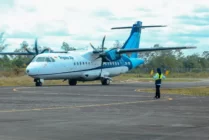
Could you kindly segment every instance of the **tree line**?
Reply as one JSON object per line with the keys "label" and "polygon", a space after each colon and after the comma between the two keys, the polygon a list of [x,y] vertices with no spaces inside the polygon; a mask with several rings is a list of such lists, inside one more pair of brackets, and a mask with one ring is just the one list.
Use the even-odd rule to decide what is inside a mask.
{"label": "tree line", "polygon": [[[141,67],[149,69],[154,69],[158,67],[162,68],[163,69],[190,69],[194,68],[201,69],[205,69],[209,68],[209,51],[204,51],[201,55],[196,53],[195,54],[185,55],[184,54],[181,50],[169,50],[165,51],[161,51],[147,52],[139,53],[139,57],[145,60],[145,64],[141,66]],[[4,55],[0,57],[0,68],[23,68],[27,66],[31,61],[34,56],[14,56]],[[34,51],[34,47],[29,47],[29,44],[25,41],[24,41],[20,44],[20,48],[15,50],[15,52],[26,52],[26,48],[31,51]],[[0,52],[1,52],[6,49],[9,45],[10,44],[6,44],[6,40],[3,37],[4,33],[0,33]],[[63,42],[60,46],[60,49],[67,51],[76,50],[75,48],[70,46],[67,42]],[[122,47],[124,43],[120,43],[117,39],[111,47],[112,48],[118,48]],[[48,47],[42,46],[37,46],[40,51],[45,49]],[[164,47],[157,44],[156,44],[152,47]],[[100,48],[100,46],[97,47]]]}
{"label": "tree line", "polygon": [[[151,69],[159,67],[163,69],[192,69],[196,68],[197,71],[203,69],[208,69],[209,67],[209,51],[204,51],[201,55],[197,53],[192,54],[188,55],[184,55],[184,53],[180,50],[169,50],[165,51],[148,52],[144,52],[138,55],[141,57],[145,60],[145,64],[142,66]],[[158,44],[156,44],[152,47],[163,47]]]}

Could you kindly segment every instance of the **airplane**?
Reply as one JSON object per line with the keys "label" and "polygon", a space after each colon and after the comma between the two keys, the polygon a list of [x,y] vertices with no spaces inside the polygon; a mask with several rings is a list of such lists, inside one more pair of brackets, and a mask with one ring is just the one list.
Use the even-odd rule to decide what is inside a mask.
{"label": "airplane", "polygon": [[169,50],[188,49],[193,49],[197,47],[193,46],[168,47],[152,48],[139,48],[141,32],[142,29],[148,28],[163,27],[167,27],[164,25],[156,25],[142,26],[142,21],[137,21],[133,26],[119,27],[115,27],[111,29],[131,29],[130,35],[124,44],[121,48],[113,48],[109,50],[104,50],[105,35],[102,41],[101,49],[96,49],[90,42],[90,49],[81,51],[55,52],[44,53],[46,50],[39,52],[37,48],[37,39],[35,45],[35,52],[31,52],[27,50],[27,53],[10,53],[4,52],[0,53],[2,55],[35,55],[35,56],[26,68],[26,72],[28,76],[34,78],[35,86],[42,86],[44,80],[68,80],[69,85],[73,86],[77,85],[77,81],[89,81],[100,80],[102,85],[109,85],[112,80],[111,76],[112,77],[125,73],[143,64],[144,64],[144,60],[138,57],[138,52],[153,51]]}

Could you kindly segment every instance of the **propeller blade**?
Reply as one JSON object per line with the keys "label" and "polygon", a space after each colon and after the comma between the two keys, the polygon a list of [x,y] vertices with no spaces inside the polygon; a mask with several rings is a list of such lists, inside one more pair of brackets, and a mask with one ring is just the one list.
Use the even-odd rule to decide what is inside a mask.
{"label": "propeller blade", "polygon": [[51,52],[51,49],[49,48],[47,48],[42,51],[41,52],[41,53],[48,52],[46,51]]}
{"label": "propeller blade", "polygon": [[36,37],[35,41],[35,45],[34,43],[35,47],[34,45],[36,54],[37,56],[39,54],[38,47],[38,42]]}
{"label": "propeller blade", "polygon": [[26,64],[27,65],[29,65],[33,60],[36,56],[35,54]]}
{"label": "propeller blade", "polygon": [[102,42],[102,53],[104,50],[104,43],[106,36],[104,36]]}
{"label": "propeller blade", "polygon": [[25,50],[30,54],[34,54],[34,52],[29,51],[27,47],[24,47]]}
{"label": "propeller blade", "polygon": [[93,49],[94,50],[96,51],[96,49],[90,42],[90,45]]}

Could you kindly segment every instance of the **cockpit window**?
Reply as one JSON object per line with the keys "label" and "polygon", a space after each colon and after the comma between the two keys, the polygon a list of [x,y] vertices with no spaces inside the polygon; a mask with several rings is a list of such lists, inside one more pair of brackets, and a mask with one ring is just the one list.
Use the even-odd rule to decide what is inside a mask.
{"label": "cockpit window", "polygon": [[31,61],[34,62],[55,62],[55,59],[51,57],[36,57]]}
{"label": "cockpit window", "polygon": [[36,62],[44,62],[46,58],[47,57],[38,57],[36,60]]}
{"label": "cockpit window", "polygon": [[37,58],[36,56],[35,58],[32,58],[34,59],[30,62],[35,62]]}
{"label": "cockpit window", "polygon": [[51,57],[50,56],[51,62],[55,62],[55,59]]}
{"label": "cockpit window", "polygon": [[45,60],[47,62],[51,62],[51,60],[48,56]]}

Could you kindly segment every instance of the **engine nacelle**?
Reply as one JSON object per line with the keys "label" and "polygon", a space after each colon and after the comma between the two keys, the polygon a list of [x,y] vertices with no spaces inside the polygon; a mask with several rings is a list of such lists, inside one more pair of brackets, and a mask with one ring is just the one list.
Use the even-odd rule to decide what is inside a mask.
{"label": "engine nacelle", "polygon": [[121,57],[121,56],[118,52],[117,54],[117,49],[113,49],[105,53],[105,55],[104,59],[105,57],[104,61],[106,62],[119,60]]}

